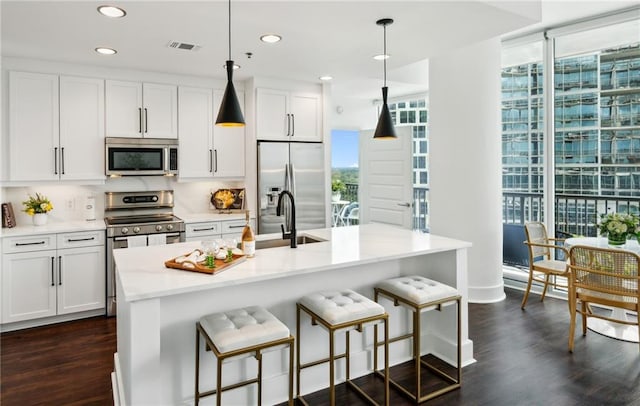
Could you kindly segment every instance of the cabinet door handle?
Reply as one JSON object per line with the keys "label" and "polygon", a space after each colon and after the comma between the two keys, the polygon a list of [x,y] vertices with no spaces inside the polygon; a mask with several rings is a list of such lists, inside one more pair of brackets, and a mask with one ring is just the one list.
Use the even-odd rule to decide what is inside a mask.
{"label": "cabinet door handle", "polygon": [[58,149],[56,146],[54,149],[54,174],[58,174],[57,168],[58,164],[57,162],[58,156]]}
{"label": "cabinet door handle", "polygon": [[42,245],[46,243],[44,240],[42,241],[26,243],[15,243],[15,246],[23,246],[38,245]]}
{"label": "cabinet door handle", "polygon": [[62,269],[61,256],[59,256],[58,259],[58,285],[62,285],[62,281],[61,270]]}
{"label": "cabinet door handle", "polygon": [[64,147],[61,147],[61,174],[64,175],[65,173],[64,155]]}
{"label": "cabinet door handle", "polygon": [[203,228],[195,229],[194,227],[193,231],[195,232],[208,231],[215,231],[215,227],[211,227],[209,228]]}
{"label": "cabinet door handle", "polygon": [[292,127],[291,136],[294,136],[295,134],[295,119],[294,114],[291,114],[291,119]]}
{"label": "cabinet door handle", "polygon": [[287,137],[290,136],[290,130],[291,126],[290,119],[290,114],[287,113],[286,115],[287,119],[287,133],[286,135]]}
{"label": "cabinet door handle", "polygon": [[139,112],[139,133],[142,133],[142,108],[138,108]]}
{"label": "cabinet door handle", "polygon": [[412,207],[412,204],[407,202],[402,202],[404,203],[397,203],[398,206],[407,207]]}
{"label": "cabinet door handle", "polygon": [[217,149],[214,149],[214,173],[217,173],[218,169],[218,164]]}
{"label": "cabinet door handle", "polygon": [[246,226],[244,225],[231,225],[227,227],[230,229],[244,228]]}
{"label": "cabinet door handle", "polygon": [[51,260],[51,286],[55,286],[54,277],[54,265],[55,267],[54,261],[55,259],[52,255]]}
{"label": "cabinet door handle", "polygon": [[209,151],[209,164],[210,172],[213,172],[213,151],[211,148]]}
{"label": "cabinet door handle", "polygon": [[67,242],[76,242],[87,241],[91,241],[95,239],[95,237],[87,237],[89,238],[72,239],[67,239]]}
{"label": "cabinet door handle", "polygon": [[144,108],[145,120],[145,126],[144,132],[147,133],[148,133],[148,112],[147,108]]}

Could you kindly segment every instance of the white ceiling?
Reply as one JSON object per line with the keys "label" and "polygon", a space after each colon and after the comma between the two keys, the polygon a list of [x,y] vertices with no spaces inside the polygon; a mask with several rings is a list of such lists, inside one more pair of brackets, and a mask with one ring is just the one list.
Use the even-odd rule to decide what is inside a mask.
{"label": "white ceiling", "polygon": [[[233,0],[232,5],[232,58],[243,67],[234,76],[240,80],[253,76],[282,78],[317,82],[320,75],[334,76],[334,87],[350,92],[369,88],[377,96],[382,79],[382,63],[371,59],[373,55],[382,53],[382,28],[374,24],[377,19],[389,17],[396,21],[387,28],[389,84],[393,84],[394,95],[426,90],[426,58],[446,49],[524,29],[542,25],[541,16],[552,19],[551,26],[563,19],[573,19],[638,3],[612,0],[595,2],[545,2],[541,13],[540,1],[489,2],[473,1],[304,1],[253,1]],[[223,66],[228,54],[227,1],[65,1],[1,1],[2,56],[23,57],[111,67],[220,78],[224,78]],[[97,13],[96,8],[102,4],[118,5],[127,11],[125,18],[109,19]],[[201,49],[195,52],[168,48],[167,44],[172,40],[201,45]],[[266,44],[258,40],[263,33],[278,33],[284,38],[279,44]],[[113,47],[119,51],[115,56],[98,55],[93,49],[99,46]],[[249,60],[245,52],[253,52]]]}

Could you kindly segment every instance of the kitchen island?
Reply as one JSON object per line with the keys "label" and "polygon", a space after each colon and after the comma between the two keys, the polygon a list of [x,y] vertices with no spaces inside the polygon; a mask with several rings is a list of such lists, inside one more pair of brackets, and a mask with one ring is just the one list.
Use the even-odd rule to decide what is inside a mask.
{"label": "kitchen island", "polygon": [[[310,230],[299,233],[323,241],[299,245],[295,250],[287,246],[258,250],[256,256],[218,274],[212,275],[165,268],[164,261],[201,247],[199,242],[133,248],[114,251],[117,274],[117,329],[118,351],[115,357],[114,398],[127,405],[180,405],[193,403],[195,360],[195,323],[202,315],[252,305],[264,306],[287,325],[295,336],[295,303],[301,296],[320,290],[351,288],[372,299],[374,285],[381,280],[402,275],[419,274],[456,287],[462,295],[462,357],[464,366],[473,362],[473,343],[468,339],[467,306],[467,253],[470,243],[379,224]],[[455,309],[450,305],[441,311],[424,313],[423,351],[434,353],[446,360],[455,360]],[[287,398],[287,353],[276,351],[265,354],[263,401],[267,405],[282,402]],[[352,376],[367,374],[371,364],[373,330],[369,329],[359,338],[352,337]],[[303,362],[327,352],[326,332],[303,319]],[[302,373],[303,393],[309,393],[328,386],[328,373],[323,366]],[[255,374],[255,360],[249,358],[225,366],[225,379],[243,378]],[[256,391],[254,385],[224,393],[225,404],[255,404]],[[409,328],[410,315],[386,302],[385,306],[391,317],[390,329],[392,336]],[[201,352],[201,391],[214,388],[214,356]],[[410,342],[391,345],[390,362],[396,365],[409,359]],[[344,364],[342,359],[337,365],[337,379],[344,380]],[[338,353],[345,340],[338,340]],[[280,239],[279,235],[257,237]],[[202,402],[215,401],[214,396]]]}

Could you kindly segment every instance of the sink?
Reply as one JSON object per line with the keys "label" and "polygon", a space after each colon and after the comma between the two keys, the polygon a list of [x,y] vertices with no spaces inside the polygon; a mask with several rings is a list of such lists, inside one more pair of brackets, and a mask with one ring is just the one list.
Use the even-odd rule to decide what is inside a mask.
{"label": "sink", "polygon": [[[280,239],[260,240],[256,240],[256,249],[263,249],[281,247],[287,247],[291,245],[291,241],[287,239],[283,239],[279,238]],[[297,244],[301,245],[326,241],[321,239],[316,238],[305,235],[298,235],[297,238]]]}

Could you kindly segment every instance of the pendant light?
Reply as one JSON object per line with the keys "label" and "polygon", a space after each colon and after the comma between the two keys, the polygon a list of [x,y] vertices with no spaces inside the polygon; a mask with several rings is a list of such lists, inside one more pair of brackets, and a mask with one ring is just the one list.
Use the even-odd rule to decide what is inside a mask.
{"label": "pendant light", "polygon": [[383,54],[384,74],[384,83],[382,89],[383,102],[381,111],[373,138],[376,139],[393,139],[397,138],[392,120],[387,103],[387,97],[388,89],[386,83],[386,61],[387,57],[386,44],[386,26],[393,23],[393,19],[387,18],[377,20],[376,25],[383,25],[384,35],[384,50]]}
{"label": "pendant light", "polygon": [[234,62],[231,58],[231,0],[228,3],[229,25],[229,56],[226,62],[227,79],[228,81],[220,106],[215,125],[230,127],[237,127],[246,125],[244,119],[238,100],[234,86],[232,81]]}

